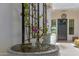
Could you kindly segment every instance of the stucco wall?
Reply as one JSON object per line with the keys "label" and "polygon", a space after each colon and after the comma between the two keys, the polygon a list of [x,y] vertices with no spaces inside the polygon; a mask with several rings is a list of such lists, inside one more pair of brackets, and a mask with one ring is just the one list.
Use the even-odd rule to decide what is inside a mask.
{"label": "stucco wall", "polygon": [[8,50],[11,46],[15,44],[20,43],[19,41],[21,41],[21,16],[18,14],[20,14],[20,10],[22,9],[18,9],[22,6],[19,7],[20,4],[11,4],[7,3],[3,3],[1,4],[0,5],[0,52],[4,52]]}
{"label": "stucco wall", "polygon": [[22,10],[21,6],[22,8],[21,4],[12,4],[12,22],[11,20],[12,26],[12,33],[11,31],[12,35],[12,43],[13,41],[12,45],[18,44],[21,43],[22,35],[22,21],[21,14]]}
{"label": "stucco wall", "polygon": [[11,27],[11,23],[10,23],[12,20],[12,15],[11,17],[12,14],[11,9],[11,5],[9,4],[0,4],[0,51],[5,51],[3,50],[8,49],[9,45],[10,47],[12,42],[11,35],[11,29],[12,31]]}

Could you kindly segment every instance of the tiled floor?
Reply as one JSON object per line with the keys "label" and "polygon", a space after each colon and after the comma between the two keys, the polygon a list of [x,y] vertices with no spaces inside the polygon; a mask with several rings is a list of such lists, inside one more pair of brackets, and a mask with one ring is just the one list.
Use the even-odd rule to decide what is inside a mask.
{"label": "tiled floor", "polygon": [[[61,42],[63,43],[57,43],[58,47],[59,45],[60,52],[60,56],[79,56],[79,48],[74,47],[74,44],[72,43],[65,43]],[[0,53],[0,55],[4,56],[2,55],[6,56],[4,55],[10,56],[14,54],[6,53]],[[15,56],[16,56],[16,55],[15,54]]]}
{"label": "tiled floor", "polygon": [[79,48],[74,47],[74,44],[72,43],[57,43],[58,47],[59,45],[60,51],[60,55],[63,56],[79,56]]}

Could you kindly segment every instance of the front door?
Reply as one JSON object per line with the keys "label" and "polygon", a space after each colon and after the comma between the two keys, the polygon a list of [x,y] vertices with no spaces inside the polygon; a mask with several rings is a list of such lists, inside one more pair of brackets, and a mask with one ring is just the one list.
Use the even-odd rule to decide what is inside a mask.
{"label": "front door", "polygon": [[67,19],[58,19],[58,40],[67,40]]}

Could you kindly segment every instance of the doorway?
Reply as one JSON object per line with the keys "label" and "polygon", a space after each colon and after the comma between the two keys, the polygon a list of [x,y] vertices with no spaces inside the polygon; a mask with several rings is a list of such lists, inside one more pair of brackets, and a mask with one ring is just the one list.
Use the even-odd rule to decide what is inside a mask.
{"label": "doorway", "polygon": [[67,41],[67,19],[58,19],[58,41]]}

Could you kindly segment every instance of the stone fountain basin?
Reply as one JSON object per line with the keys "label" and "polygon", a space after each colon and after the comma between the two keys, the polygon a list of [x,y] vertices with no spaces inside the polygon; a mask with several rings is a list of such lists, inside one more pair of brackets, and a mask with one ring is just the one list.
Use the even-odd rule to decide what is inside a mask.
{"label": "stone fountain basin", "polygon": [[[9,48],[9,53],[20,56],[58,56],[59,54],[59,49],[57,45],[53,45],[50,47],[52,48],[45,51],[41,51],[29,52],[21,52],[10,49]],[[16,46],[16,45],[12,47],[10,48],[12,48]]]}
{"label": "stone fountain basin", "polygon": [[[43,36],[43,38],[40,38],[40,43],[47,44],[45,45],[51,45],[49,47],[44,50],[39,50],[39,48],[35,48],[34,47],[36,46],[34,45],[38,45],[34,43],[36,43],[36,39],[31,39],[32,47],[33,47],[30,51],[26,51],[30,49],[25,48],[26,52],[22,52],[21,49],[21,44],[17,44],[13,46],[9,49],[9,53],[13,54],[14,55],[27,56],[58,56],[59,54],[59,47],[56,45],[52,43],[50,44],[51,40],[50,39],[51,34],[46,34],[48,35]],[[20,50],[16,50],[19,48],[20,48]],[[28,43],[27,40],[26,43]],[[54,36],[53,34],[52,36]],[[43,47],[45,47],[44,45]],[[34,48],[34,50],[32,49]],[[53,42],[54,42],[54,41],[53,40]],[[33,50],[33,51],[32,52],[32,50]]]}

